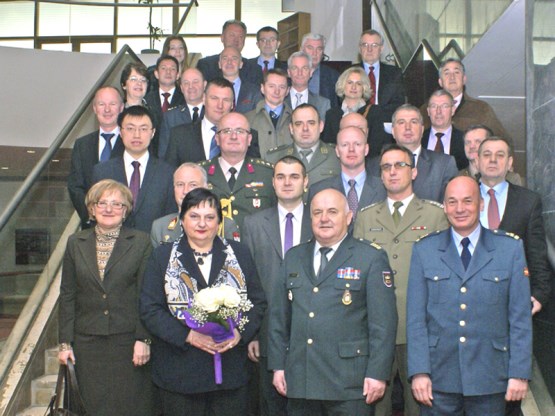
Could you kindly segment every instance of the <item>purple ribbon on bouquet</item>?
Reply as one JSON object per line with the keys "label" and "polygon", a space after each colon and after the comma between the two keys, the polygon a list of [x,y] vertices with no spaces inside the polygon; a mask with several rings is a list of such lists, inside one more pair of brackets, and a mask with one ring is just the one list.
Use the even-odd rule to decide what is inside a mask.
{"label": "purple ribbon on bouquet", "polygon": [[[202,334],[210,336],[216,343],[220,343],[234,337],[234,329],[236,324],[232,318],[228,318],[227,321],[229,328],[228,330],[223,326],[217,323],[211,322],[207,322],[204,324],[200,324],[193,319],[189,313],[185,311],[184,314],[186,323],[188,327]],[[215,382],[217,384],[222,384],[223,377],[222,376],[222,372],[221,353],[216,352],[213,359],[214,360]]]}

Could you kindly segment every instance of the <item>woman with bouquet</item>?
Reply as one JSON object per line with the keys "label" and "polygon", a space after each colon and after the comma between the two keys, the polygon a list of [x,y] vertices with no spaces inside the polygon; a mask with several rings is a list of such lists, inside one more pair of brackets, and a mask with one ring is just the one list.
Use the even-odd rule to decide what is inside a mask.
{"label": "woman with bouquet", "polygon": [[[211,192],[201,187],[189,192],[183,200],[179,216],[185,235],[175,243],[161,245],[153,253],[147,265],[140,301],[140,311],[143,322],[154,336],[152,357],[153,381],[160,389],[164,416],[247,415],[248,391],[247,345],[257,334],[265,308],[266,303],[255,268],[247,248],[241,244],[218,237],[218,228],[223,219],[219,199]],[[210,293],[205,288],[221,288],[224,285],[242,299],[240,304],[252,302],[252,308],[228,326],[229,337],[223,341],[215,339],[200,328],[191,330],[188,320],[191,311],[200,309],[215,310],[218,300],[209,296],[200,296]],[[221,356],[221,381],[217,382],[214,357]]]}

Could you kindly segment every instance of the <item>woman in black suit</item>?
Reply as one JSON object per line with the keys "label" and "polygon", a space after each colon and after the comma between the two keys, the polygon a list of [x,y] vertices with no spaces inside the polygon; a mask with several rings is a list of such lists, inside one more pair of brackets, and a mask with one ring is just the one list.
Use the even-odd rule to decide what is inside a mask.
{"label": "woman in black suit", "polygon": [[64,258],[59,303],[59,361],[65,365],[68,359],[74,363],[80,389],[88,414],[96,416],[153,416],[153,395],[154,387],[151,381],[149,366],[145,366],[150,360],[150,336],[139,320],[138,297],[145,266],[151,251],[149,236],[141,231],[122,227],[126,214],[132,210],[132,195],[127,187],[113,180],[102,180],[91,187],[86,197],[85,202],[91,216],[96,222],[96,226],[77,233],[69,238]]}
{"label": "woman in black suit", "polygon": [[[260,326],[266,303],[257,273],[247,247],[241,244],[218,237],[218,228],[222,221],[222,213],[220,203],[216,195],[204,188],[197,188],[188,193],[181,204],[180,217],[184,232],[183,237],[174,243],[162,245],[155,249],[147,265],[140,300],[140,311],[143,322],[154,336],[152,357],[153,381],[160,389],[164,416],[205,416],[209,415],[234,416],[247,414],[248,390],[247,344],[254,338]],[[207,286],[230,285],[246,293],[254,306],[246,315],[249,321],[241,331],[234,329],[234,338],[217,344],[211,337],[188,328],[182,318],[182,312],[188,307],[193,295]],[[223,381],[220,385],[215,383],[213,358],[216,352],[221,354]]]}
{"label": "woman in black suit", "polygon": [[371,91],[370,83],[366,74],[362,67],[350,67],[341,74],[336,84],[336,93],[342,101],[341,107],[332,108],[326,112],[325,125],[321,137],[324,142],[335,144],[341,120],[344,115],[355,112],[363,115],[366,119],[368,123],[368,141],[370,149],[367,158],[379,155],[384,144],[391,142],[384,130],[385,117],[379,106],[369,104],[367,101],[371,95]]}

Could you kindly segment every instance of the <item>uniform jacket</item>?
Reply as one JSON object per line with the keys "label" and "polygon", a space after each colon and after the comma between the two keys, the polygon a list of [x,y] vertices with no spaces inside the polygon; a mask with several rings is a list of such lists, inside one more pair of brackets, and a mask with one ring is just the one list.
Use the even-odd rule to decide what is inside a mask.
{"label": "uniform jacket", "polygon": [[246,80],[242,80],[238,98],[234,110],[239,113],[245,114],[251,110],[255,109],[257,103],[263,99],[262,95],[260,91],[260,86]]}
{"label": "uniform jacket", "polygon": [[[319,116],[322,121],[325,121],[326,116],[327,112],[330,108],[330,100],[323,96],[315,94],[309,91],[308,94],[308,103],[316,108],[318,112]],[[286,101],[291,108],[293,108],[291,101],[291,96],[289,93],[286,97]]]}
{"label": "uniform jacket", "polygon": [[[312,156],[307,166],[305,166],[309,180],[309,186],[322,180],[334,176],[339,175],[341,171],[339,160],[335,152],[335,146],[325,143],[320,141],[320,145]],[[302,160],[301,156],[297,151],[295,145],[291,144],[292,145],[284,145],[270,150],[267,154],[266,160],[274,164],[281,158],[287,155],[292,155]]]}
{"label": "uniform jacket", "polygon": [[[202,127],[200,122],[190,124],[177,126],[171,129],[170,135],[170,139],[167,151],[166,150],[165,161],[176,168],[183,163],[188,162],[200,162],[208,159],[208,155],[205,154],[202,136]],[[252,138],[251,143],[247,151],[247,155],[251,157],[259,157],[260,153],[258,141],[258,134],[256,130],[251,129]]]}
{"label": "uniform jacket", "polygon": [[[243,245],[234,242],[230,242],[246,280],[248,297],[255,306],[246,314],[249,320],[241,334],[241,339],[238,345],[222,354],[222,367],[223,383],[219,386],[215,384],[213,356],[185,342],[190,329],[174,317],[168,309],[165,291],[165,276],[172,245],[167,243],[155,249],[147,264],[143,286],[140,298],[140,314],[145,326],[154,336],[152,347],[152,377],[155,384],[165,390],[185,394],[192,394],[220,390],[235,389],[246,384],[249,377],[247,363],[247,345],[257,333],[266,307],[264,294],[247,248]],[[186,238],[182,238],[180,244],[181,260],[184,266],[197,281],[199,290],[207,287]],[[214,242],[211,271],[208,284],[213,284],[226,259],[223,243],[217,238]]]}
{"label": "uniform jacket", "polygon": [[[420,155],[417,162],[417,176],[413,182],[413,191],[419,198],[431,200],[442,203],[446,185],[451,178],[458,176],[458,172],[454,158],[451,156],[428,150],[422,147]],[[368,160],[367,165],[367,170],[369,174],[377,177],[381,176],[379,164],[379,156]]]}
{"label": "uniform jacket", "polygon": [[104,336],[125,333],[135,333],[136,340],[145,339],[150,336],[139,320],[138,299],[145,267],[152,248],[147,235],[139,230],[122,227],[120,234],[106,267],[104,279],[100,279],[97,262],[96,245],[96,236],[94,228],[87,229],[70,236],[64,257],[60,290],[59,335],[60,342],[73,343],[75,334]]}
{"label": "uniform jacket", "polygon": [[[279,279],[283,260],[283,244],[280,233],[278,208],[277,206],[246,216],[243,226],[243,233],[241,237],[241,242],[247,245],[249,249],[257,270],[267,299],[273,298],[273,288]],[[301,236],[300,243],[307,242],[312,236],[310,213],[308,206],[305,206],[303,213],[301,228]],[[263,321],[259,335],[260,347],[260,352],[262,356],[267,356],[267,343],[268,315],[266,314]]]}
{"label": "uniform jacket", "polygon": [[[171,129],[179,125],[184,125],[192,123],[192,115],[187,104],[183,104],[168,110],[163,116],[162,122],[159,130],[158,151],[158,158],[164,159],[169,145],[170,135]],[[204,105],[199,113],[199,117],[197,121],[200,122],[204,116]]]}
{"label": "uniform jacket", "polygon": [[167,243],[176,241],[182,235],[182,226],[177,212],[176,212],[157,219],[153,222],[150,234],[152,244],[154,248],[158,247],[161,243]]}
{"label": "uniform jacket", "polygon": [[[94,183],[92,178],[94,166],[99,162],[98,152],[99,130],[75,140],[71,156],[71,164],[70,173],[68,177],[68,189],[72,203],[80,218],[83,226],[88,226],[89,220],[89,214],[85,202],[85,197],[87,192]],[[121,139],[119,135],[111,152],[111,159],[123,156],[124,147]]]}
{"label": "uniform jacket", "polygon": [[[173,186],[173,168],[164,162],[150,155],[147,165],[136,205],[131,213],[127,213],[127,218],[124,224],[130,227],[138,229],[146,233],[150,233],[153,221],[162,216],[166,215],[175,211],[175,202]],[[126,174],[123,161],[123,156],[95,166],[93,176],[94,182],[104,179],[112,179],[128,186]]]}
{"label": "uniform jacket", "polygon": [[552,271],[548,261],[545,229],[543,223],[541,198],[538,194],[525,188],[509,183],[506,205],[499,228],[505,231],[513,233],[522,238],[524,245],[528,267],[530,273],[531,293],[544,307],[550,298],[552,280]]}
{"label": "uniform jacket", "polygon": [[[450,150],[449,154],[455,158],[457,169],[460,170],[468,167],[469,163],[464,150],[464,133],[454,127],[452,127],[450,142]],[[427,148],[429,142],[429,138],[431,130],[431,128],[429,128],[424,131],[422,139],[422,147]]]}
{"label": "uniform jacket", "polygon": [[292,139],[289,127],[292,110],[288,104],[284,104],[283,110],[278,120],[276,128],[273,125],[270,116],[265,108],[265,103],[263,100],[258,102],[255,109],[246,114],[250,126],[259,132],[258,143],[260,150],[260,158],[265,159],[269,150],[281,145],[288,145],[292,143]]}
{"label": "uniform jacket", "polygon": [[395,290],[399,320],[396,344],[406,344],[406,303],[411,253],[413,244],[422,236],[435,231],[445,229],[449,226],[441,205],[433,201],[421,200],[415,196],[406,208],[398,227],[394,222],[386,200],[363,208],[357,216],[353,237],[362,238],[379,245],[387,252],[390,265],[395,278]]}
{"label": "uniform jacket", "polygon": [[[389,379],[393,357],[397,317],[393,284],[385,251],[376,249],[367,243],[347,236],[329,261],[320,279],[316,279],[313,264],[315,241],[291,248],[286,255],[281,279],[270,301],[269,346],[268,369],[285,370],[288,397],[315,400],[353,400],[360,399],[365,376],[382,381]],[[348,273],[343,278],[338,278],[338,273],[349,268],[361,271]],[[350,296],[352,302],[345,301]]]}
{"label": "uniform jacket", "polygon": [[[276,199],[272,183],[273,171],[273,166],[264,160],[252,158],[246,158],[241,169],[236,175],[236,183],[231,191],[217,158],[200,163],[200,165],[207,171],[208,177],[208,188],[217,195],[222,203],[222,209],[224,213],[229,211],[231,217],[242,232],[244,219],[247,215],[270,207],[276,205]],[[230,205],[230,209],[225,207]]]}
{"label": "uniform jacket", "polygon": [[529,379],[531,375],[532,333],[529,280],[524,274],[526,264],[522,242],[500,232],[494,232],[483,228],[467,271],[465,271],[451,234],[451,229],[424,238],[414,245],[411,262],[407,304],[408,377],[421,373],[430,374],[433,389],[448,393],[457,393],[465,395],[480,395],[505,393],[509,378]]}

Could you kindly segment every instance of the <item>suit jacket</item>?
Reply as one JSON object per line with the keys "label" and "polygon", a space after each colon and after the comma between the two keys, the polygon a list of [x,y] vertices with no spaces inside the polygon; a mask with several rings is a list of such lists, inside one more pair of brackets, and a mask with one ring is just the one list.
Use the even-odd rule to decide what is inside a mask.
{"label": "suit jacket", "polygon": [[[278,208],[275,206],[247,216],[244,221],[242,239],[242,243],[246,244],[249,249],[259,276],[267,299],[273,298],[273,288],[280,278],[280,274],[283,261],[283,242],[281,238],[280,232]],[[302,218],[300,243],[307,242],[312,236],[310,213],[309,206],[305,205]],[[265,314],[258,338],[260,343],[260,354],[265,357],[267,356],[268,314]]]}
{"label": "suit jacket", "polygon": [[263,99],[262,95],[260,91],[260,86],[246,80],[242,80],[238,98],[237,99],[237,103],[233,111],[240,113],[245,114],[255,108],[257,103]]}
{"label": "suit jacket", "polygon": [[149,338],[149,334],[140,322],[138,310],[138,298],[146,263],[152,249],[147,235],[140,231],[122,227],[106,267],[104,277],[101,281],[98,269],[96,249],[96,235],[94,229],[86,229],[69,237],[63,263],[59,308],[59,341],[68,343],[73,342],[76,334],[104,336],[125,333],[134,333],[137,340]]}
{"label": "suit jacket", "polygon": [[[391,143],[390,136],[384,132],[384,127],[385,117],[380,106],[372,105],[366,116],[368,124],[368,137],[369,151],[367,158],[379,156],[384,145]],[[321,137],[322,141],[329,143],[336,144],[339,131],[339,125],[344,113],[340,106],[336,108],[332,108],[326,113],[325,124]],[[361,114],[365,113],[366,107],[362,107],[358,112]]]}
{"label": "suit jacket", "polygon": [[434,201],[422,200],[414,196],[401,219],[400,223],[396,226],[386,200],[363,208],[356,218],[353,236],[357,238],[362,238],[379,245],[387,252],[390,265],[395,277],[395,290],[399,320],[397,334],[396,345],[406,344],[406,304],[410,262],[413,244],[422,236],[435,231],[445,229],[449,226],[441,204]]}
{"label": "suit jacket", "polygon": [[[74,144],[71,156],[71,163],[70,172],[68,178],[68,189],[71,200],[74,207],[81,219],[81,223],[84,228],[89,226],[89,214],[85,202],[85,197],[87,192],[94,183],[92,178],[94,166],[99,163],[98,150],[99,130],[77,139]],[[111,152],[111,159],[118,158],[123,155],[124,147],[121,138],[118,137]]]}
{"label": "suit jacket", "polygon": [[526,264],[522,242],[500,232],[495,233],[482,227],[479,240],[467,270],[465,271],[452,236],[451,229],[423,238],[413,246],[408,288],[407,313],[408,377],[421,373],[430,375],[434,390],[471,396],[504,393],[509,378],[531,379],[532,333],[529,280],[524,274]]}
{"label": "suit jacket", "polygon": [[283,111],[279,118],[275,129],[268,113],[265,109],[265,101],[263,100],[258,102],[255,109],[246,114],[250,126],[260,132],[258,140],[258,144],[260,149],[260,157],[265,160],[269,150],[281,145],[288,145],[292,143],[292,139],[289,127],[292,110],[288,104],[284,104]]}
{"label": "suit jacket", "polygon": [[542,214],[542,204],[540,196],[536,193],[523,187],[509,183],[506,205],[499,228],[517,235],[522,238],[524,245],[528,267],[530,274],[531,294],[544,306],[549,301],[551,292],[552,272],[547,255],[546,237]]}
{"label": "suit jacket", "polygon": [[[197,63],[197,67],[203,74],[206,81],[208,82],[218,77],[224,77],[219,67],[219,54],[215,54],[201,59]],[[258,65],[255,63],[254,65],[245,58],[242,58],[243,65],[240,71],[240,76],[242,80],[246,80],[255,84],[260,85],[258,74]]]}
{"label": "suit jacket", "polygon": [[[458,172],[454,158],[451,156],[428,150],[422,147],[420,155],[417,164],[417,176],[413,183],[413,191],[419,198],[431,200],[442,203],[446,185],[450,179],[458,175]],[[368,160],[367,170],[372,176],[380,177],[381,175],[379,164],[379,156]]]}
{"label": "suit jacket", "polygon": [[[469,126],[477,124],[482,124],[487,126],[493,131],[495,136],[500,136],[505,138],[511,142],[512,138],[505,129],[497,117],[492,107],[487,102],[471,97],[464,92],[461,102],[458,106],[452,119],[452,124],[458,129],[464,132]],[[431,124],[430,119],[427,113],[427,102],[421,106],[420,110],[423,116],[425,128],[429,128]]]}
{"label": "suit jacket", "polygon": [[[389,380],[394,350],[397,321],[393,283],[385,251],[375,248],[368,243],[346,236],[329,261],[320,278],[316,278],[313,264],[315,241],[291,248],[286,254],[280,282],[275,287],[270,305],[268,364],[270,369],[285,370],[288,398],[298,398],[314,400],[335,400],[340,401],[360,399],[365,377],[381,380]],[[356,275],[339,277],[339,272],[351,268],[360,272]]]}
{"label": "suit jacket", "polygon": [[[202,136],[202,126],[200,122],[184,125],[180,125],[171,129],[169,143],[165,157],[165,161],[176,168],[186,162],[200,162],[208,159],[208,155],[205,154]],[[258,134],[256,130],[251,129],[252,138],[251,143],[246,154],[251,157],[260,157],[260,153],[258,141]]]}
{"label": "suit jacket", "polygon": [[[452,129],[450,141],[450,150],[449,155],[453,156],[455,159],[458,171],[468,167],[469,163],[464,150],[464,133],[453,126]],[[431,128],[429,128],[424,131],[422,138],[422,147],[427,149],[431,132]]]}
{"label": "suit jacket", "polygon": [[[146,233],[150,233],[153,221],[158,218],[173,212],[175,212],[175,202],[173,186],[173,173],[174,169],[166,163],[150,155],[142,182],[136,206],[134,206],[132,212],[127,214],[128,216],[125,222],[127,226],[138,229]],[[123,157],[121,157],[95,166],[93,174],[93,182],[103,179],[112,179],[128,186]]]}
{"label": "suit jacket", "polygon": [[[220,390],[232,390],[247,384],[249,376],[247,364],[247,345],[257,333],[266,307],[266,301],[254,266],[247,248],[243,245],[231,241],[230,243],[246,280],[248,298],[253,303],[253,307],[246,315],[248,322],[242,332],[239,344],[221,355],[223,380],[221,385],[215,385],[213,356],[185,342],[191,330],[171,314],[168,308],[165,290],[165,275],[172,248],[172,244],[164,244],[155,249],[147,264],[144,282],[140,297],[140,314],[145,326],[154,336],[152,347],[152,377],[155,384],[163,389],[183,394],[192,394]],[[224,250],[224,245],[218,237],[214,241],[211,270],[207,286],[186,238],[182,238],[178,250],[182,253],[180,259],[184,267],[197,282],[199,291],[214,283],[224,264],[227,255]]]}
{"label": "suit jacket", "polygon": [[[163,115],[162,108],[162,103],[159,91],[159,89],[148,92],[145,97],[145,100],[150,111],[155,120],[154,126],[157,130],[161,124]],[[185,99],[180,89],[176,87],[172,96],[169,107],[170,108],[185,104]]]}
{"label": "suit jacket", "polygon": [[[163,119],[159,130],[158,143],[158,158],[164,159],[169,145],[171,129],[176,126],[189,124],[192,123],[192,115],[186,103],[170,109],[163,115]],[[204,107],[203,105],[197,121],[200,122],[204,116]]]}
{"label": "suit jacket", "polygon": [[[326,143],[320,142],[320,145],[312,156],[309,162],[305,167],[309,180],[309,185],[315,184],[321,180],[334,176],[339,175],[341,171],[339,160],[335,152],[335,146]],[[267,154],[266,160],[275,165],[279,159],[287,155],[292,155],[302,160],[302,157],[297,150],[294,144],[289,145],[284,145],[270,150]]]}
{"label": "suit jacket", "polygon": [[[322,121],[325,121],[326,115],[330,107],[330,100],[327,98],[320,95],[315,94],[309,91],[308,94],[308,103],[316,108],[319,114],[319,116]],[[291,101],[291,96],[289,93],[286,98],[287,103],[292,109],[293,107]]]}
{"label": "suit jacket", "polygon": [[[253,77],[254,81],[250,80],[258,86],[263,83],[263,71],[262,67],[258,63],[258,57],[247,59],[249,67],[249,71],[251,69],[254,74]],[[275,62],[274,69],[281,69],[287,72],[287,62],[276,59]],[[259,71],[255,71],[256,68]]]}
{"label": "suit jacket", "polygon": [[[338,98],[335,91],[335,86],[339,77],[339,72],[324,63],[320,63],[319,67],[320,69],[320,89],[317,95],[327,98],[330,102],[331,107],[338,107],[339,103]],[[311,91],[315,94],[317,92]],[[325,117],[325,111],[324,114]]]}

